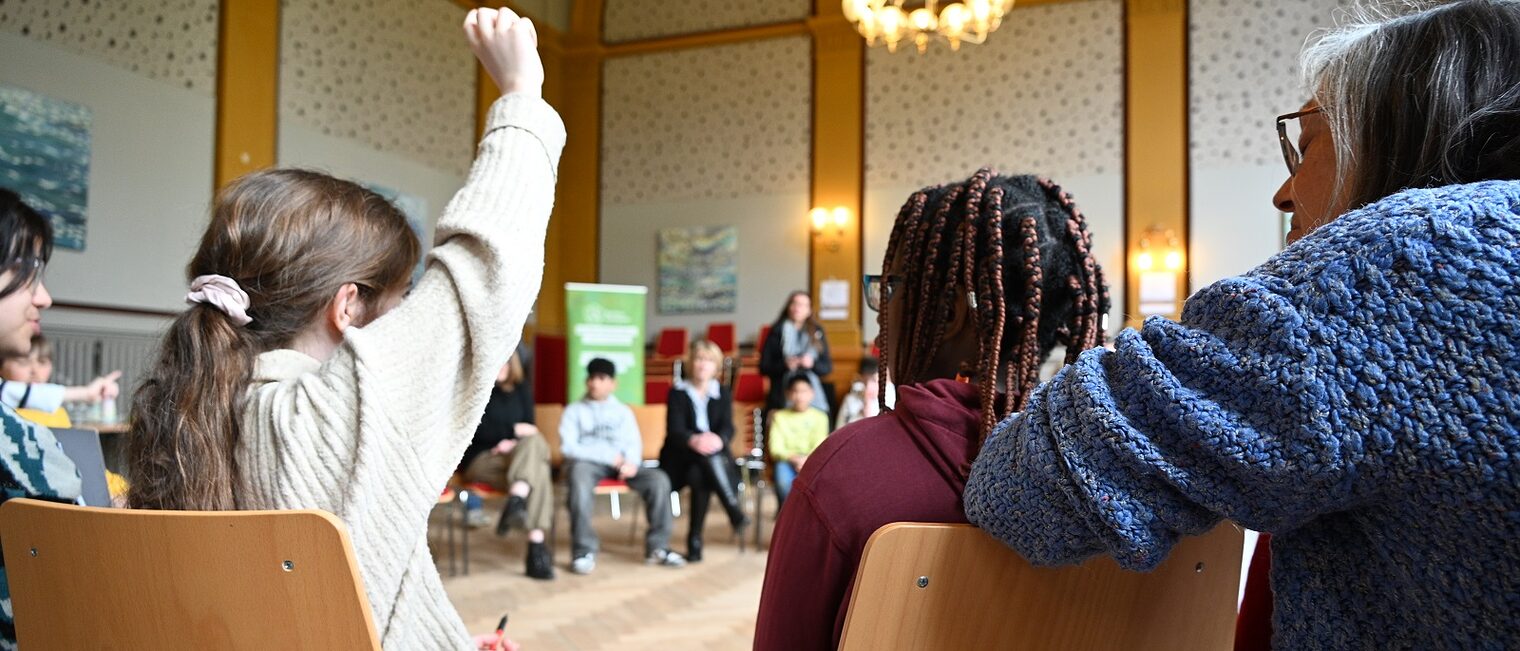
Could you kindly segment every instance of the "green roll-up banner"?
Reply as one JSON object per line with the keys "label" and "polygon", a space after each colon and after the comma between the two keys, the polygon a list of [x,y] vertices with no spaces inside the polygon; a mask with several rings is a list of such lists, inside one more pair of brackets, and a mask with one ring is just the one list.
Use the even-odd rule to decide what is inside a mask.
{"label": "green roll-up banner", "polygon": [[645,344],[646,287],[602,284],[567,283],[565,287],[568,338],[567,371],[568,384],[567,397],[574,402],[584,395],[587,362],[598,357],[612,361],[618,370],[616,397],[626,404],[644,404]]}

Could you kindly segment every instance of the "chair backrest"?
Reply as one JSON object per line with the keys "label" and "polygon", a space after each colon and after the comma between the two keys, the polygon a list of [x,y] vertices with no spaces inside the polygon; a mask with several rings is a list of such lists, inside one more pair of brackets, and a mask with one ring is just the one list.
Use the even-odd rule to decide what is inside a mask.
{"label": "chair backrest", "polygon": [[645,400],[646,404],[666,404],[668,398],[668,394],[673,384],[671,381],[663,379],[645,379]]}
{"label": "chair backrest", "polygon": [[568,343],[566,337],[539,333],[534,339],[533,360],[533,374],[535,400],[545,403],[562,404],[567,402]]}
{"label": "chair backrest", "polygon": [[680,357],[685,355],[688,344],[688,331],[684,328],[665,328],[659,331],[655,351],[656,355],[664,357]]}
{"label": "chair backrest", "polygon": [[643,455],[646,460],[658,459],[660,451],[664,443],[666,432],[667,405],[661,404],[632,405],[643,442]]}
{"label": "chair backrest", "polygon": [[738,376],[733,394],[736,402],[765,402],[766,396],[765,378],[757,371],[755,372],[741,372]]}
{"label": "chair backrest", "polygon": [[710,323],[707,330],[707,339],[716,345],[726,355],[731,355],[737,351],[737,345],[734,324],[730,322]]}
{"label": "chair backrest", "polygon": [[1233,642],[1243,533],[1228,522],[1207,534],[1182,540],[1160,567],[1150,573],[1124,572],[1111,558],[1094,559],[1075,567],[1038,568],[982,531],[969,525],[894,523],[877,530],[869,540],[856,577],[840,647],[842,651],[929,649],[1111,649],[1180,651],[1229,649]]}
{"label": "chair backrest", "polygon": [[534,408],[536,425],[550,448],[551,466],[558,467],[562,464],[563,457],[560,444],[559,427],[565,408],[562,404],[536,404]]}
{"label": "chair backrest", "polygon": [[86,505],[99,507],[112,507],[111,497],[107,480],[105,462],[99,432],[91,429],[71,429],[57,428],[51,430],[59,442],[66,456],[74,463],[82,481],[82,495]]}
{"label": "chair backrest", "polygon": [[128,649],[381,649],[346,528],[334,515],[319,511],[256,511],[192,512],[89,508],[16,498],[0,506],[0,536],[14,609],[19,647],[31,651],[95,648]]}

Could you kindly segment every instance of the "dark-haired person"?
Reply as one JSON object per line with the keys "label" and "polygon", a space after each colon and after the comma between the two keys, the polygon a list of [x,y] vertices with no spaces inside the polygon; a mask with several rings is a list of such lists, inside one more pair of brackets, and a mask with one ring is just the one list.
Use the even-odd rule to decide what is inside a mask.
{"label": "dark-haired person", "polygon": [[1223,518],[1272,535],[1273,643],[1277,649],[1494,649],[1514,647],[1520,623],[1520,297],[1520,1],[1470,0],[1340,28],[1306,51],[1304,69],[1314,99],[1304,111],[1282,118],[1303,123],[1298,140],[1282,139],[1290,176],[1273,202],[1295,220],[1288,248],[1251,272],[1210,285],[1187,300],[1180,324],[1157,318],[1117,336],[1114,350],[1091,350],[1034,392],[1022,414],[998,426],[976,460],[964,496],[968,518],[1037,564],[1065,564],[1103,553],[1129,569],[1148,570],[1164,560],[1179,537],[1208,530]]}
{"label": "dark-haired person", "polygon": [[1066,345],[1069,355],[1102,342],[1101,322],[1109,301],[1083,216],[1060,187],[1032,176],[1002,177],[983,169],[964,182],[924,189],[909,197],[893,225],[881,277],[868,279],[869,305],[877,310],[883,371],[896,385],[896,407],[836,431],[807,460],[773,532],[756,630],[755,650],[827,650],[837,646],[853,580],[866,540],[877,528],[895,521],[965,522],[960,499],[967,470],[983,436],[997,420],[1018,407],[1035,384],[1043,358],[1058,344]]}
{"label": "dark-haired person", "polygon": [[[0,187],[0,356],[25,356],[31,348],[32,337],[39,331],[40,312],[51,306],[52,300],[42,281],[43,271],[51,255],[53,243],[51,227],[40,214],[25,204],[16,193]],[[0,405],[0,503],[15,498],[34,498],[73,502],[80,496],[81,482],[78,472],[48,428],[25,420],[8,405]],[[8,585],[0,561],[0,649],[16,649],[16,635]]]}
{"label": "dark-haired person", "polygon": [[813,405],[825,413],[830,413],[828,388],[822,380],[832,372],[833,364],[824,329],[814,316],[811,297],[806,291],[793,291],[788,297],[762,345],[759,365],[761,372],[768,378],[770,387],[767,402],[767,411],[783,407],[787,402],[785,385],[789,377],[799,373],[808,378],[814,387]]}
{"label": "dark-haired person", "polygon": [[[553,524],[553,486],[550,447],[534,423],[534,404],[531,379],[525,368],[523,347],[519,346],[499,372],[474,437],[464,453],[460,468],[466,481],[482,483],[507,494],[508,498],[496,525],[496,535],[505,537],[514,526],[527,531],[529,543],[525,560],[525,576],[541,580],[552,580],[555,575],[545,534]],[[483,526],[485,519],[480,498],[472,493],[467,508],[467,520],[472,527]]]}
{"label": "dark-haired person", "polygon": [[881,396],[881,383],[879,360],[874,357],[866,357],[861,360],[850,392],[841,403],[836,422],[836,429],[857,421],[878,415],[883,406],[891,407],[892,399],[890,395],[884,401]]}
{"label": "dark-haired person", "polygon": [[668,500],[671,492],[669,477],[659,468],[643,468],[643,439],[634,412],[616,398],[616,367],[610,360],[595,357],[586,365],[585,396],[566,407],[559,426],[571,522],[572,552],[571,571],[577,574],[589,574],[596,568],[595,555],[601,547],[592,523],[594,491],[598,483],[606,479],[621,479],[643,499],[649,523],[645,541],[645,559],[647,564],[678,568],[686,565],[685,559],[667,547],[673,522]]}
{"label": "dark-haired person", "polygon": [[789,377],[785,383],[787,406],[771,412],[767,429],[769,453],[773,461],[778,507],[786,502],[795,478],[805,465],[809,457],[828,436],[830,431],[827,413],[814,405],[816,395],[811,379],[799,372]]}
{"label": "dark-haired person", "polygon": [[691,344],[687,361],[688,377],[671,388],[667,397],[666,438],[660,453],[660,466],[669,478],[672,492],[690,485],[691,495],[686,559],[691,562],[700,562],[702,558],[704,524],[711,497],[716,495],[737,534],[741,536],[749,521],[739,500],[734,472],[735,465],[730,449],[735,429],[731,393],[718,382],[717,375],[723,359],[722,351],[709,340],[697,340]]}

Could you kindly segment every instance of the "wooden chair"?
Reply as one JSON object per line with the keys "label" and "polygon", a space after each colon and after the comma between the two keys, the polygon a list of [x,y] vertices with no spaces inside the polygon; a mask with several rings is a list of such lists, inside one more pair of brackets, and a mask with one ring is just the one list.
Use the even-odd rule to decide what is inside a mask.
{"label": "wooden chair", "polygon": [[1125,572],[1110,558],[1093,559],[1077,567],[1036,568],[1006,546],[971,525],[893,523],[878,529],[869,540],[857,574],[841,641],[841,651],[887,651],[917,649],[1109,649],[1177,651],[1230,649],[1233,642],[1243,533],[1227,522],[1205,535],[1182,540],[1159,568],[1150,573]]}
{"label": "wooden chair", "polygon": [[320,511],[251,511],[197,512],[101,509],[15,498],[0,507],[0,535],[14,608],[19,647],[31,651],[67,650],[88,648],[177,650],[228,649],[381,649],[346,527],[333,515]]}

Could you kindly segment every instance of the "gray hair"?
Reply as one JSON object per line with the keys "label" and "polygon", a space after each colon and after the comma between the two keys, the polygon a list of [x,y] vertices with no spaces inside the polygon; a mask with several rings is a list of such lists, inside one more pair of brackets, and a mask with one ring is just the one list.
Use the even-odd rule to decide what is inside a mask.
{"label": "gray hair", "polygon": [[1520,178],[1520,24],[1520,0],[1462,0],[1457,2],[1403,1],[1355,7],[1341,26],[1322,34],[1301,56],[1305,82],[1329,125],[1337,160],[1334,203],[1353,209],[1407,188],[1432,187],[1483,180]]}

